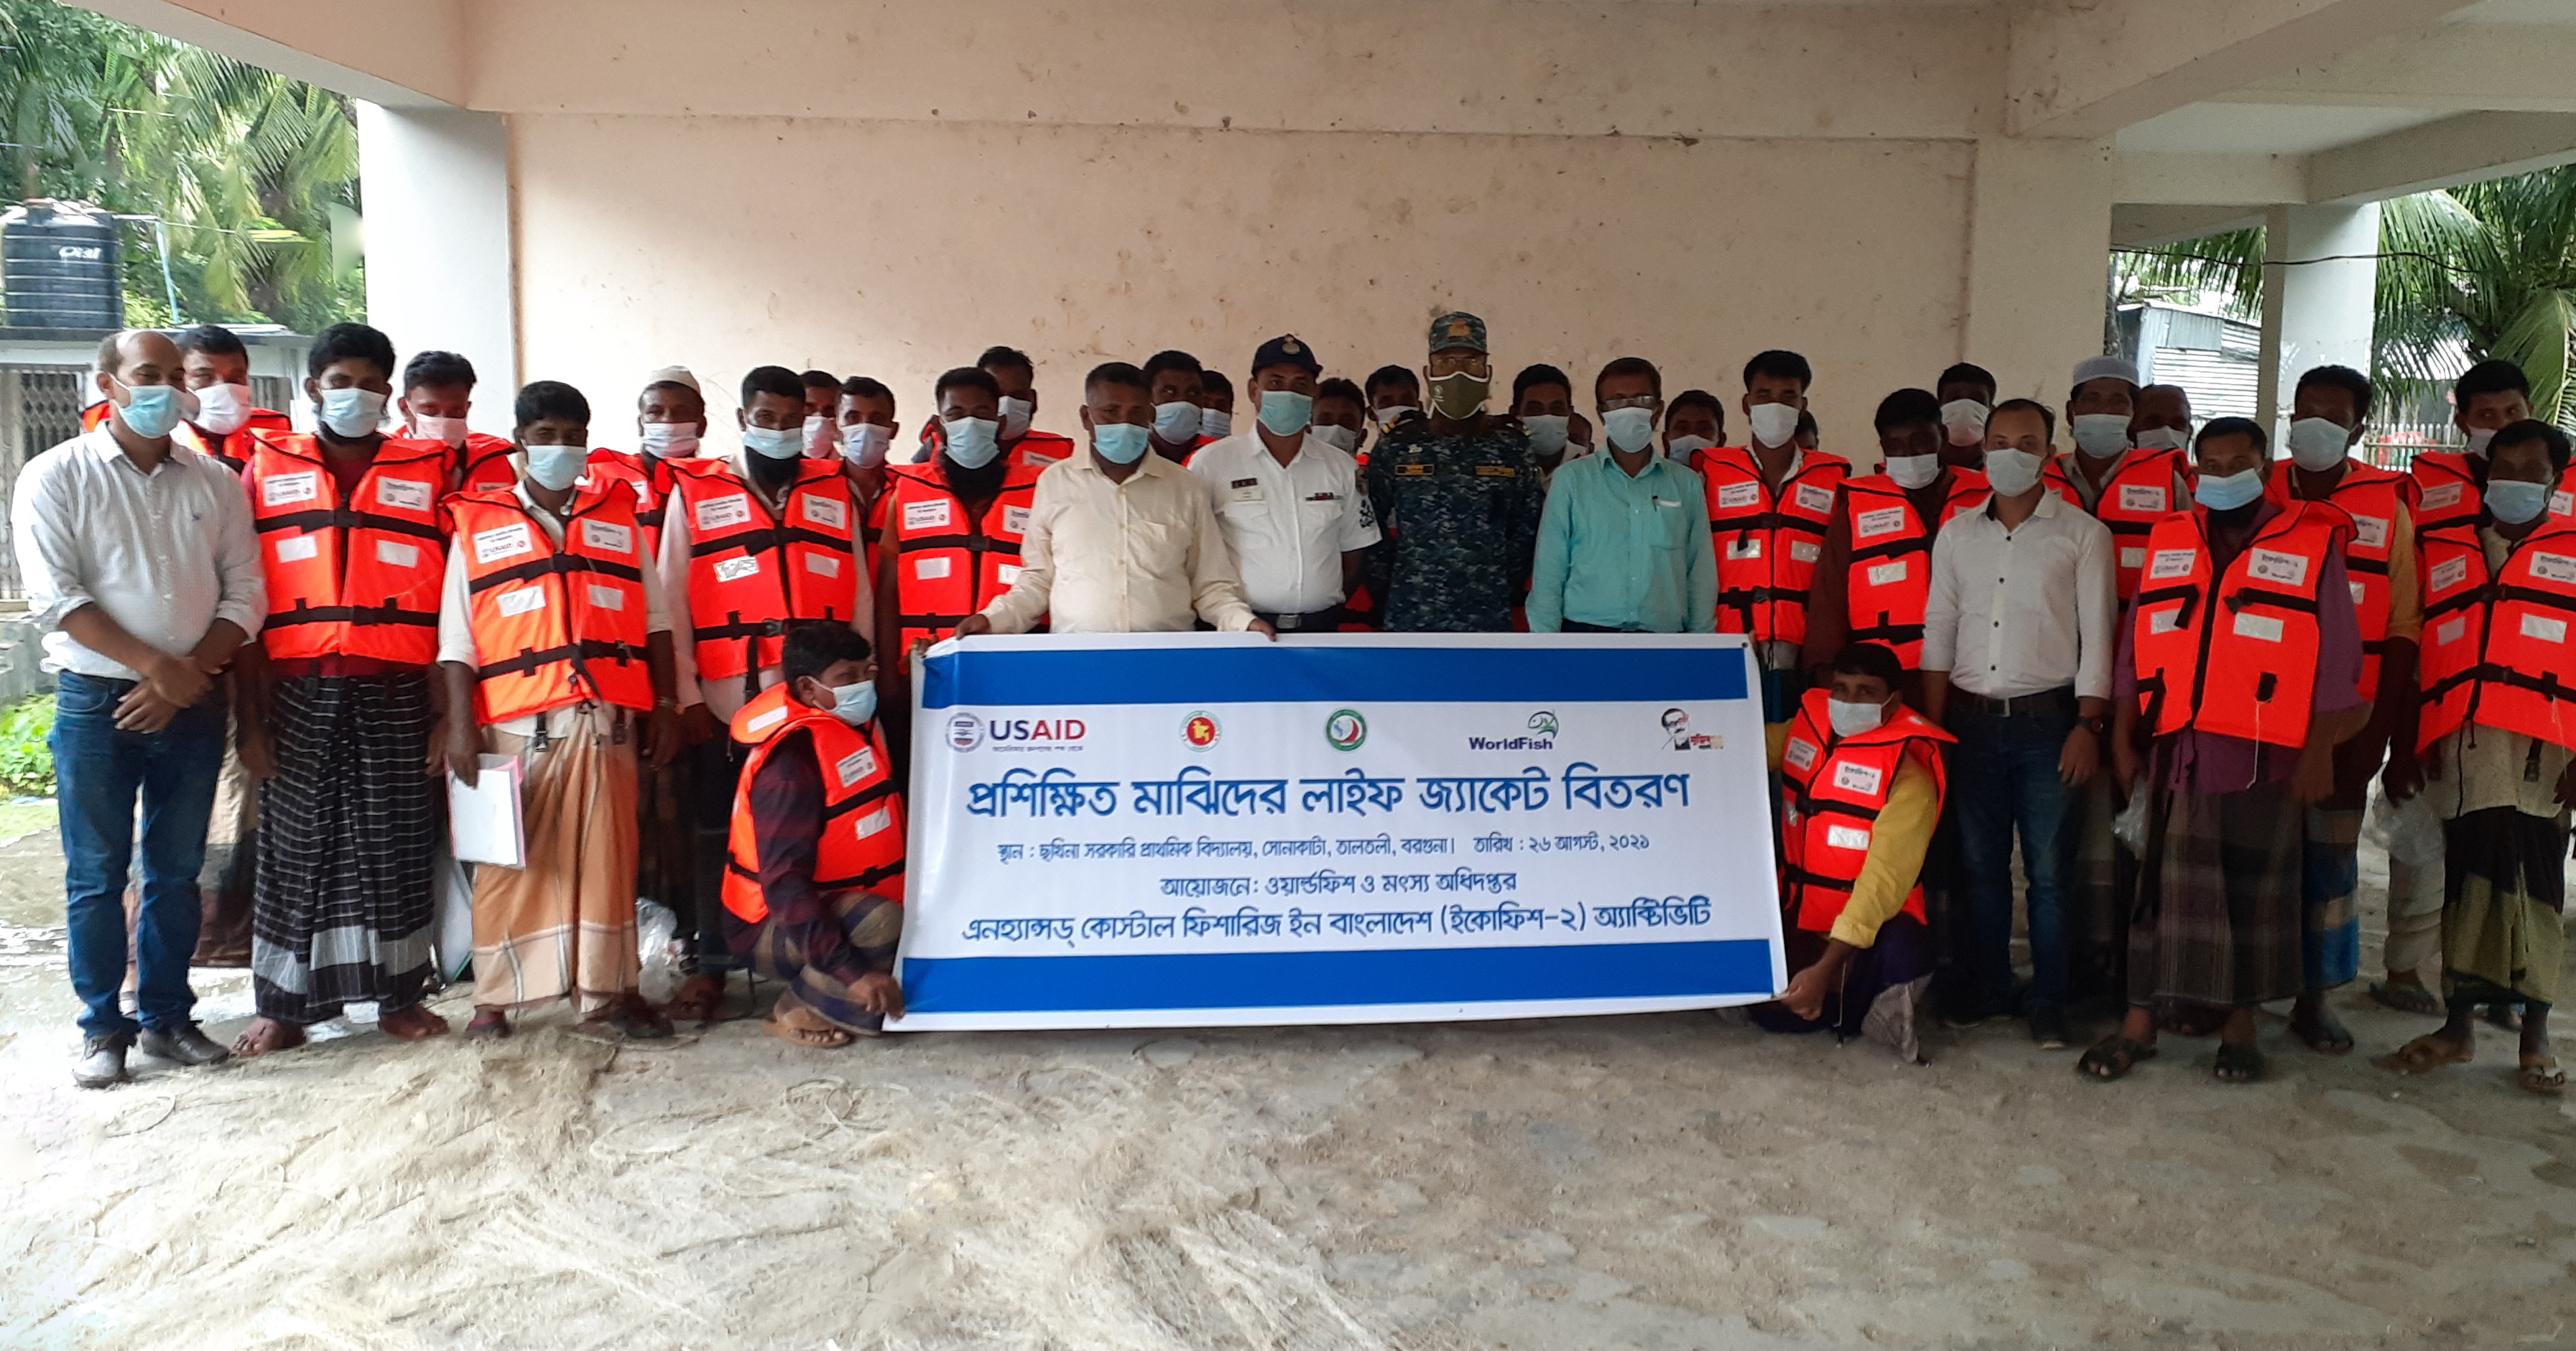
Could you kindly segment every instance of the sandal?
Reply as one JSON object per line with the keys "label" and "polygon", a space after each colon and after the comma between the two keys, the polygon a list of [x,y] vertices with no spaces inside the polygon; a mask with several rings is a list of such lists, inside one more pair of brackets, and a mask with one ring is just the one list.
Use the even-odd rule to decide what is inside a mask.
{"label": "sandal", "polygon": [[2131,1071],[2137,1063],[2154,1057],[2159,1051],[2153,1043],[2136,1041],[2114,1032],[2094,1045],[2079,1058],[2076,1067],[2079,1074],[2090,1079],[2107,1082],[2123,1077]]}
{"label": "sandal", "polygon": [[2557,1097],[2562,1095],[2568,1078],[2551,1056],[2525,1057],[2517,1071],[2515,1085],[2525,1092],[2540,1096]]}
{"label": "sandal", "polygon": [[2377,981],[2368,986],[2367,995],[2375,1002],[2400,1012],[2429,1016],[2441,1016],[2444,1011],[2441,1002],[2430,989],[2418,983],[2399,983],[2391,981]]}
{"label": "sandal", "polygon": [[2383,1068],[2403,1074],[2418,1075],[2429,1073],[2449,1065],[2469,1063],[2474,1055],[2474,1045],[2447,1040],[2436,1033],[2422,1035],[2407,1042],[2398,1051],[2379,1059],[2378,1064]]}
{"label": "sandal", "polygon": [[796,1045],[817,1049],[829,1050],[845,1048],[857,1039],[855,1034],[830,1022],[818,1013],[805,1006],[790,993],[782,996],[770,1017],[763,1025],[771,1034]]}
{"label": "sandal", "polygon": [[497,1008],[478,1007],[462,1034],[467,1038],[476,1040],[501,1038],[511,1034],[512,1029],[505,1011]]}
{"label": "sandal", "polygon": [[726,986],[723,977],[698,973],[688,978],[665,1007],[668,1017],[675,1022],[694,1022],[702,1027],[715,1021],[726,995]]}
{"label": "sandal", "polygon": [[2253,1082],[2261,1078],[2265,1067],[2265,1057],[2256,1047],[2249,1045],[2235,1045],[2222,1043],[2217,1050],[2213,1072],[2214,1078],[2223,1083],[2239,1084]]}
{"label": "sandal", "polygon": [[659,1040],[673,1038],[674,1032],[672,1024],[660,1011],[637,995],[629,994],[584,1022],[591,1024],[608,1026],[631,1040]]}
{"label": "sandal", "polygon": [[[2353,1051],[2356,1042],[2349,1031],[2320,996],[2314,1003],[2294,1010],[2290,1023],[2290,1029],[2300,1042],[2316,1053],[2327,1055],[2346,1055]],[[2303,1011],[2311,1015],[2305,1018],[2299,1016]]]}

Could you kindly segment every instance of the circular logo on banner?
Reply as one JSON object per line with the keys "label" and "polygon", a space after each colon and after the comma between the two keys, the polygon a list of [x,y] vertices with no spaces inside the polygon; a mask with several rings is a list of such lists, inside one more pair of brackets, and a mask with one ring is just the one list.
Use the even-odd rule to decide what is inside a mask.
{"label": "circular logo on banner", "polygon": [[1367,733],[1367,722],[1358,711],[1346,708],[1337,711],[1329,717],[1324,729],[1327,742],[1337,750],[1345,752],[1354,751],[1364,743]]}
{"label": "circular logo on banner", "polygon": [[971,751],[981,744],[983,732],[981,723],[975,715],[961,712],[952,716],[946,726],[947,738],[953,749],[960,752]]}
{"label": "circular logo on banner", "polygon": [[1193,750],[1204,751],[1213,747],[1219,739],[1221,732],[1217,721],[1211,714],[1201,711],[1192,713],[1185,721],[1182,732],[1185,741]]}

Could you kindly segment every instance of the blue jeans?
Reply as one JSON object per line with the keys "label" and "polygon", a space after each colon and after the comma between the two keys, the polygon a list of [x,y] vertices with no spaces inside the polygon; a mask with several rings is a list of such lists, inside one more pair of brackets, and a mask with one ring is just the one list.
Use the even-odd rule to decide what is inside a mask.
{"label": "blue jeans", "polygon": [[227,716],[222,699],[211,695],[153,734],[117,730],[115,709],[135,683],[63,672],[57,676],[57,717],[48,741],[56,762],[60,831],[65,858],[69,963],[74,991],[86,1008],[79,1025],[88,1037],[133,1037],[139,1026],[119,1005],[129,952],[123,898],[133,857],[137,793],[141,794],[144,880],[133,948],[141,1027],[176,1030],[190,1025],[195,997],[187,981],[202,917],[197,883],[224,749]]}
{"label": "blue jeans", "polygon": [[2073,794],[2059,778],[2059,758],[2076,719],[2071,698],[2062,709],[1999,717],[1959,710],[1947,722],[1958,741],[1952,760],[1947,794],[1957,826],[1959,870],[1953,881],[1966,906],[1967,954],[1977,1013],[1993,1016],[2010,1010],[2014,979],[2009,950],[2013,926],[2012,857],[2016,828],[2021,842],[2034,979],[2029,1000],[2032,1007],[2062,1008],[2068,994],[2060,876],[2069,869],[2078,831],[2066,828]]}

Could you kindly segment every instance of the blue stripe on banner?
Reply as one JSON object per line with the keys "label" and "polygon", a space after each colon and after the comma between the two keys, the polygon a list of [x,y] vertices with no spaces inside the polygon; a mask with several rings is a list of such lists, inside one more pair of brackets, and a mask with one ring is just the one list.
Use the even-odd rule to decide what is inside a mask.
{"label": "blue stripe on banner", "polygon": [[902,963],[907,1011],[926,1014],[1304,1007],[1471,1003],[1771,993],[1771,950],[1763,939],[1717,941],[1512,947],[1039,957],[905,958]]}
{"label": "blue stripe on banner", "polygon": [[1617,701],[1739,700],[1747,697],[1747,656],[1735,647],[1416,648],[1215,646],[977,652],[960,676],[961,652],[925,660],[923,707],[1170,704],[1172,690],[1197,691],[1183,703],[1231,702],[1298,703],[1510,702],[1547,704],[1581,701],[1585,692]]}

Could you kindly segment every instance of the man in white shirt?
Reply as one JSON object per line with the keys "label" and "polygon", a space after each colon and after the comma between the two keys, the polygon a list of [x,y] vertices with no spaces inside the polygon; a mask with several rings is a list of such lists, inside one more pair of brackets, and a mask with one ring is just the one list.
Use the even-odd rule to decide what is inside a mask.
{"label": "man in white shirt", "polygon": [[[182,354],[159,332],[127,330],[100,343],[95,381],[111,408],[108,422],[35,458],[19,473],[11,521],[32,622],[45,627],[43,666],[56,675],[57,719],[51,735],[66,865],[67,948],[85,1046],[73,1076],[82,1088],[120,1082],[128,1047],[193,1066],[221,1061],[228,1053],[197,1029],[187,971],[202,921],[197,881],[224,751],[226,710],[213,680],[259,627],[267,606],[257,538],[238,479],[222,463],[172,444],[171,433],[196,408],[179,385]],[[140,1019],[124,1014],[119,1000],[129,955],[123,897],[132,857],[138,793],[144,821],[142,898],[132,946]]]}
{"label": "man in white shirt", "polygon": [[1280,631],[1333,631],[1343,619],[1343,605],[1357,577],[1363,551],[1379,542],[1380,533],[1366,495],[1358,491],[1358,462],[1311,425],[1321,367],[1310,348],[1292,335],[1265,342],[1256,354],[1248,388],[1258,403],[1253,428],[1202,447],[1188,465],[1202,483],[1238,569],[1245,598],[1257,615]]}
{"label": "man in white shirt", "polygon": [[956,626],[955,636],[1025,633],[1044,615],[1055,633],[1186,632],[1198,618],[1223,631],[1276,632],[1245,603],[1232,559],[1199,480],[1181,467],[1147,452],[1153,413],[1152,393],[1141,370],[1125,362],[1097,365],[1086,377],[1082,421],[1090,443],[1086,454],[1055,463],[1038,479],[1022,549],[1022,570],[1010,590]]}
{"label": "man in white shirt", "polygon": [[2011,1012],[2013,1002],[2011,869],[2016,828],[2021,841],[2034,975],[2024,1006],[2033,1038],[2049,1050],[2067,1045],[2064,1011],[2067,980],[2061,878],[2077,831],[2067,828],[2072,794],[2097,771],[2116,649],[2113,543],[2109,528],[2049,490],[2041,479],[2054,434],[2053,414],[2033,401],[2014,399],[1997,406],[1988,418],[1985,464],[1994,493],[1984,508],[1954,517],[1936,537],[1921,659],[1927,713],[1959,738],[1951,762],[1972,996],[1957,1012],[1960,1023],[1977,1022]]}

